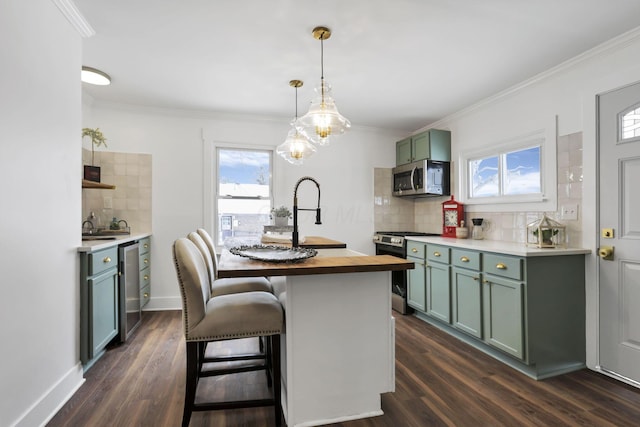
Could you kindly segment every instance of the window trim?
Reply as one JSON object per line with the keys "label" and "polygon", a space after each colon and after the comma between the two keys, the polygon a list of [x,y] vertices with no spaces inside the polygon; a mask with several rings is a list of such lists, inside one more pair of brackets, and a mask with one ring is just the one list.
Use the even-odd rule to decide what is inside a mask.
{"label": "window trim", "polygon": [[[483,212],[500,211],[525,211],[529,210],[544,211],[555,211],[557,206],[557,170],[555,125],[551,128],[541,129],[507,139],[497,143],[490,143],[480,148],[474,150],[464,151],[459,154],[459,186],[462,202],[469,206],[471,211]],[[524,195],[510,195],[471,197],[471,186],[469,172],[469,162],[481,158],[498,156],[499,160],[499,168],[502,168],[502,156],[507,153],[529,148],[540,145],[540,167],[541,189],[540,193]],[[502,175],[502,169],[498,171]]]}

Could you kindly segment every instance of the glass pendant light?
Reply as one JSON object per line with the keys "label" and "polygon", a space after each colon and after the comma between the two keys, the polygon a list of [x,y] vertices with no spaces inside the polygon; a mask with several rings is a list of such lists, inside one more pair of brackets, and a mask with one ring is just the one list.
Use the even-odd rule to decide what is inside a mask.
{"label": "glass pendant light", "polygon": [[331,86],[324,80],[323,53],[323,41],[327,39],[331,36],[331,32],[327,27],[315,27],[312,33],[315,39],[321,40],[321,77],[320,86],[315,89],[317,95],[312,101],[308,112],[297,121],[297,129],[309,138],[310,141],[320,145],[328,145],[330,136],[342,134],[351,127],[350,121],[340,114],[331,95]]}
{"label": "glass pendant light", "polygon": [[303,82],[299,80],[290,80],[289,85],[295,88],[296,96],[296,111],[294,120],[291,123],[292,127],[289,132],[285,141],[276,148],[276,153],[292,164],[297,165],[301,165],[305,159],[316,153],[316,149],[303,134],[299,132],[296,126],[298,112],[297,111],[297,89],[303,85]]}

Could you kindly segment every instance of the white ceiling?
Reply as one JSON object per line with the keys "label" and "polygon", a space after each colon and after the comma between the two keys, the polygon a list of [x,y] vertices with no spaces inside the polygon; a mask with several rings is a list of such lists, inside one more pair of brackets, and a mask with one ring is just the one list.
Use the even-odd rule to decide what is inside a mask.
{"label": "white ceiling", "polygon": [[385,127],[409,133],[535,75],[640,25],[640,0],[143,0],[75,0],[77,6],[97,34],[83,41],[83,64],[106,71],[113,78],[110,87],[82,86],[95,99],[112,102],[219,113],[267,116],[289,121],[295,113],[295,91],[287,84],[292,78],[305,81],[299,92],[299,116],[305,113],[320,76],[320,43],[311,36],[312,29],[320,24],[332,29],[332,37],[324,42],[324,70],[340,112],[351,120],[353,126]]}

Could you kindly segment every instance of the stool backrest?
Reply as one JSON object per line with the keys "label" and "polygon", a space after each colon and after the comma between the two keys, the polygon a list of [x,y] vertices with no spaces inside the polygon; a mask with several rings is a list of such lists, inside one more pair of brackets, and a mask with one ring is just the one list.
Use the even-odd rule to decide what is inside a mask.
{"label": "stool backrest", "polygon": [[213,282],[215,279],[215,273],[213,261],[211,257],[210,252],[204,240],[200,236],[197,232],[190,232],[187,237],[190,241],[194,243],[200,252],[205,262],[207,269],[208,273],[209,283],[210,292],[213,292]]}
{"label": "stool backrest", "polygon": [[188,337],[191,330],[201,322],[205,315],[206,302],[210,299],[210,287],[205,262],[199,250],[193,242],[186,238],[178,238],[173,245],[173,257],[182,299],[184,327],[185,336]]}
{"label": "stool backrest", "polygon": [[214,275],[215,273],[214,279],[217,279],[218,261],[214,243],[212,237],[204,228],[200,228],[196,230],[198,234],[203,240],[206,244],[210,252],[213,263]]}

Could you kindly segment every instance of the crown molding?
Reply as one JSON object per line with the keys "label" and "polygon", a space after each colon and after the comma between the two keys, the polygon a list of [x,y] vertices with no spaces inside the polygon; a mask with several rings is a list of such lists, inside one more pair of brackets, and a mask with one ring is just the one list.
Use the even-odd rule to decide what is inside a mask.
{"label": "crown molding", "polygon": [[530,86],[545,80],[553,76],[558,75],[570,70],[579,65],[592,59],[607,55],[624,48],[630,44],[636,42],[640,39],[640,26],[633,29],[596,46],[580,54],[530,78],[482,100],[465,108],[427,125],[418,130],[411,133],[413,135],[429,129],[445,125],[474,111],[499,101]]}
{"label": "crown molding", "polygon": [[51,0],[57,7],[65,17],[78,32],[82,37],[87,38],[95,35],[95,31],[81,13],[73,1],[74,0]]}

